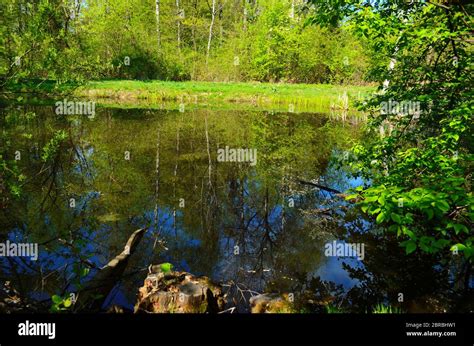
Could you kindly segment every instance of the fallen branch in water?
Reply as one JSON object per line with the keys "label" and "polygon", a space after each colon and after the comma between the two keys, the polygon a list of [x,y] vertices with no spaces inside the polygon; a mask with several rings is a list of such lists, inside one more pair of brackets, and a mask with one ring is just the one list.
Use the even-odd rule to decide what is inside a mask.
{"label": "fallen branch in water", "polygon": [[122,252],[113,259],[106,265],[88,282],[84,286],[84,288],[79,291],[77,300],[74,311],[84,311],[91,312],[100,310],[100,308],[110,292],[122,276],[128,263],[129,257],[133,254],[147,229],[147,227],[136,231],[130,236]]}
{"label": "fallen branch in water", "polygon": [[308,185],[319,188],[319,189],[332,193],[336,194],[339,198],[340,197],[344,198],[346,195],[340,191],[315,183],[299,179],[298,182],[305,185]]}

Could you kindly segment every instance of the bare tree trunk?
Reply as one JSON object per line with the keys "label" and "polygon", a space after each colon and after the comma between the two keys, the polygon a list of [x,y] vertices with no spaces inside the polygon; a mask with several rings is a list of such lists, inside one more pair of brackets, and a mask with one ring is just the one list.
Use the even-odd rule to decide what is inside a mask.
{"label": "bare tree trunk", "polygon": [[181,49],[181,22],[180,24],[181,18],[180,4],[179,0],[176,0],[177,21],[177,40],[178,50],[180,53]]}
{"label": "bare tree trunk", "polygon": [[70,19],[74,20],[78,18],[80,12],[81,6],[81,2],[80,4],[79,0],[74,0],[72,6],[71,10],[71,14]]}
{"label": "bare tree trunk", "polygon": [[213,28],[215,20],[216,6],[216,0],[212,0],[212,13],[211,22],[209,30],[209,35],[207,48],[206,65],[208,62],[210,52],[212,37]]}
{"label": "bare tree trunk", "polygon": [[195,0],[193,4],[194,10],[193,20],[192,29],[192,36],[194,53],[193,64],[192,79],[194,79],[196,74],[196,57],[198,56],[197,52],[196,33],[196,24],[198,16],[197,1],[198,0]]}
{"label": "bare tree trunk", "polygon": [[194,52],[197,54],[196,34],[196,26],[198,15],[197,0],[195,0],[194,5],[193,26],[192,24],[192,36]]}
{"label": "bare tree trunk", "polygon": [[220,34],[219,41],[220,41],[219,45],[221,46],[223,41],[223,9],[225,4],[225,0],[224,1],[224,2],[220,4],[219,9],[219,36]]}
{"label": "bare tree trunk", "polygon": [[161,51],[161,41],[160,22],[160,0],[156,0],[156,6],[155,10],[156,20],[157,41],[158,45],[158,50]]}
{"label": "bare tree trunk", "polygon": [[247,29],[247,0],[244,0],[243,11],[243,30],[246,31]]}

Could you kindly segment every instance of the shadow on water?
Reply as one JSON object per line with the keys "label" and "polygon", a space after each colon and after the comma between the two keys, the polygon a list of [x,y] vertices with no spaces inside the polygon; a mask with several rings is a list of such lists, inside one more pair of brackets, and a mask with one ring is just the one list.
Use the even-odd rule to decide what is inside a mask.
{"label": "shadow on water", "polygon": [[[363,183],[347,176],[343,170],[335,168],[334,161],[360,134],[358,124],[339,121],[323,114],[298,114],[251,111],[221,111],[195,110],[186,112],[139,109],[99,108],[92,119],[85,116],[56,116],[52,106],[23,106],[1,109],[2,155],[11,162],[19,152],[21,157],[14,162],[22,176],[20,198],[3,197],[0,210],[0,241],[39,243],[40,254],[37,261],[19,257],[0,257],[0,281],[10,281],[21,295],[48,302],[52,295],[73,292],[84,283],[84,277],[106,264],[108,260],[120,252],[131,233],[138,228],[150,227],[120,283],[108,298],[107,304],[118,304],[131,309],[150,263],[170,262],[177,269],[208,276],[231,287],[239,287],[242,300],[257,292],[293,293],[299,311],[327,311],[329,306],[341,311],[370,312],[377,303],[399,306],[403,311],[461,311],[469,309],[465,292],[453,279],[454,262],[440,264],[439,259],[426,256],[406,256],[395,240],[383,235],[345,202],[333,194],[299,182],[312,181],[341,191]],[[340,242],[365,244],[364,259],[325,255],[325,245],[336,239]],[[256,148],[257,158],[255,166],[248,162],[221,162],[218,158],[218,148]],[[50,140],[58,130],[63,130],[68,136],[60,145]],[[59,146],[52,156],[45,158],[44,146]]]}

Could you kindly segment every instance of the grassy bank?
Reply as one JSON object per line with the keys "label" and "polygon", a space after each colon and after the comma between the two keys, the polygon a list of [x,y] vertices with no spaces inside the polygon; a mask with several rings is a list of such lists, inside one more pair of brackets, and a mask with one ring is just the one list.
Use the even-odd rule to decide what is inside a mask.
{"label": "grassy bank", "polygon": [[252,109],[260,109],[280,111],[311,112],[325,112],[332,110],[351,109],[354,101],[368,94],[376,88],[368,86],[352,86],[272,83],[239,83],[197,82],[193,81],[183,82],[151,81],[121,80],[105,80],[90,82],[81,86],[69,84],[57,85],[53,80],[40,83],[30,81],[16,84],[8,89],[14,95],[32,94],[42,99],[48,96],[53,99],[66,96],[96,100],[98,104],[110,107],[132,108],[155,108],[178,109],[181,103],[185,105],[187,109],[194,108],[231,109],[239,110]]}
{"label": "grassy bank", "polygon": [[309,109],[327,110],[332,106],[338,108],[344,106],[343,95],[346,93],[350,102],[369,93],[375,88],[363,86],[344,86],[322,85],[296,84],[246,83],[192,82],[141,81],[119,80],[91,82],[77,89],[74,94],[78,96],[96,99],[104,99],[105,103],[135,104],[136,105],[168,101],[172,102],[198,105],[221,106],[225,103],[230,107],[238,105],[247,105],[260,106],[264,108],[271,106],[279,108],[290,108],[294,106],[295,110]]}

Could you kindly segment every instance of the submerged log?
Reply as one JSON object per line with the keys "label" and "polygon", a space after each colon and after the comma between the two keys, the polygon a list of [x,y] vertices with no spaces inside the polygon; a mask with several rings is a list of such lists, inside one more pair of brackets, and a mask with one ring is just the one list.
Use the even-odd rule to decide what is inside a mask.
{"label": "submerged log", "polygon": [[85,284],[83,289],[78,292],[77,299],[74,309],[76,311],[85,311],[92,312],[100,310],[105,300],[112,289],[121,278],[127,266],[129,258],[133,254],[147,229],[143,228],[136,231],[130,236],[122,252],[113,259],[106,265],[89,281]]}
{"label": "submerged log", "polygon": [[325,191],[336,194],[336,196],[341,197],[345,197],[345,193],[344,195],[342,192],[335,189],[324,186],[323,185],[308,181],[302,180],[298,180],[299,183],[305,185],[309,185]]}
{"label": "submerged log", "polygon": [[136,313],[144,312],[149,313],[216,313],[223,310],[225,303],[224,295],[221,286],[212,282],[208,277],[196,277],[191,274],[184,272],[163,272],[159,266],[150,266],[150,271],[147,277],[144,281],[144,286],[139,289],[138,299],[135,309]]}

